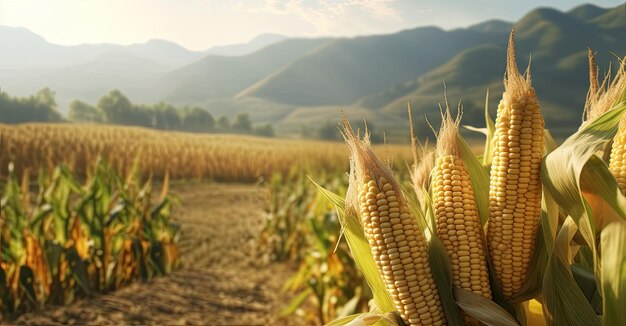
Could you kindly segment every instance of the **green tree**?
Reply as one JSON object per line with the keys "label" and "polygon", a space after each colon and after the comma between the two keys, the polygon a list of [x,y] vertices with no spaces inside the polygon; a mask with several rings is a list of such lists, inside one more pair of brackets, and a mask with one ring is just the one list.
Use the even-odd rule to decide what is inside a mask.
{"label": "green tree", "polygon": [[162,113],[165,127],[164,129],[173,130],[181,130],[181,116],[176,108],[169,104],[160,103],[160,109]]}
{"label": "green tree", "polygon": [[55,94],[50,89],[46,88],[41,90],[34,95],[27,97],[20,98],[11,96],[5,92],[0,92],[0,122],[7,123],[42,122],[53,122],[62,121],[61,115],[56,110]]}
{"label": "green tree", "polygon": [[230,122],[227,116],[221,116],[218,120],[217,124],[220,129],[226,131],[224,130],[228,130],[230,127]]}
{"label": "green tree", "polygon": [[57,104],[55,98],[55,92],[54,92],[47,87],[45,88],[40,90],[35,94],[36,102],[42,106],[50,108],[54,110],[58,109],[57,108]]}
{"label": "green tree", "polygon": [[212,115],[207,111],[197,107],[188,110],[187,111],[183,119],[183,129],[187,131],[198,132],[207,132],[213,130],[215,126],[215,121]]}
{"label": "green tree", "polygon": [[241,133],[250,133],[252,130],[252,125],[248,113],[239,113],[235,118],[235,120],[232,125],[232,129],[234,132]]}
{"label": "green tree", "polygon": [[118,90],[113,90],[107,94],[101,97],[98,102],[97,106],[103,113],[105,122],[116,124],[129,125],[133,125],[133,119],[129,119],[130,113],[132,109],[132,102]]}
{"label": "green tree", "polygon": [[256,127],[254,130],[254,134],[259,136],[266,137],[272,137],[275,135],[273,126],[269,123]]}
{"label": "green tree", "polygon": [[320,126],[317,131],[318,138],[326,140],[337,140],[341,139],[341,135],[338,128],[337,124],[327,121],[327,122]]}
{"label": "green tree", "polygon": [[70,103],[69,107],[68,116],[69,120],[73,121],[82,122],[92,122],[99,123],[103,122],[104,117],[102,113],[99,109],[94,106],[79,100],[75,100]]}

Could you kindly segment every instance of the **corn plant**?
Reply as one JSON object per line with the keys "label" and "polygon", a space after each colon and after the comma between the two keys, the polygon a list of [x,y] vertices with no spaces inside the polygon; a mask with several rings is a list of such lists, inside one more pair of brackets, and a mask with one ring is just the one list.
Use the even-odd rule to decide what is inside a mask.
{"label": "corn plant", "polygon": [[[626,196],[623,188],[624,142],[626,131],[626,74],[624,61],[612,82],[607,79],[599,85],[593,57],[590,53],[590,89],[585,108],[585,119],[579,130],[558,146],[544,127],[538,97],[532,87],[529,72],[523,75],[517,71],[512,33],[510,36],[504,93],[494,122],[486,111],[486,147],[482,157],[476,157],[458,131],[459,119],[453,120],[447,107],[437,141],[436,159],[429,181],[414,182],[417,201],[401,188],[390,168],[379,160],[370,147],[368,139],[355,136],[346,118],[343,124],[345,137],[351,151],[350,186],[345,197],[318,186],[319,191],[335,204],[352,256],[373,294],[370,312],[338,318],[331,325],[357,324],[362,325],[619,325],[626,319]],[[426,165],[416,161],[415,168]]]}
{"label": "corn plant", "polygon": [[[89,172],[91,163],[101,157],[123,174],[129,173],[133,168],[137,155],[141,157],[140,173],[144,177],[154,176],[163,177],[168,171],[172,179],[207,179],[219,181],[252,182],[269,179],[276,171],[286,177],[291,174],[293,167],[306,167],[310,170],[344,171],[343,159],[347,153],[342,143],[304,140],[271,139],[237,135],[201,134],[157,131],[134,127],[81,125],[77,124],[34,124],[0,125],[0,166],[6,166],[11,162],[15,163],[16,172],[21,175],[22,170],[28,169],[33,174],[42,168],[50,172],[59,164],[64,164],[81,177]],[[398,157],[410,157],[410,148],[400,145],[390,145],[388,149]]]}
{"label": "corn plant", "polygon": [[20,181],[11,164],[0,203],[0,308],[4,317],[10,319],[23,312],[42,307],[47,304],[67,304],[79,297],[86,297],[115,290],[135,280],[144,280],[171,272],[177,263],[178,252],[177,245],[179,227],[170,220],[171,204],[167,194],[167,180],[165,180],[161,195],[156,203],[152,202],[152,180],[141,183],[138,172],[132,171],[125,179],[116,173],[113,167],[99,160],[82,184],[67,167],[59,166],[49,175],[42,169],[39,175],[36,192],[32,191],[27,170]]}
{"label": "corn plant", "polygon": [[[294,299],[284,307],[282,313],[286,315],[296,313],[302,314],[309,320],[324,324],[335,318],[366,310],[371,295],[360,272],[350,263],[351,259],[346,243],[340,241],[340,226],[336,212],[332,205],[324,196],[317,192],[303,170],[295,170],[291,172],[297,176],[285,178],[278,174],[274,175],[270,182],[270,205],[268,209],[265,225],[260,237],[261,250],[273,261],[288,261],[297,263],[297,270],[293,276],[288,279],[283,289],[294,294]],[[339,175],[320,171],[320,176],[324,181],[324,185],[339,192],[345,192],[345,179]]]}

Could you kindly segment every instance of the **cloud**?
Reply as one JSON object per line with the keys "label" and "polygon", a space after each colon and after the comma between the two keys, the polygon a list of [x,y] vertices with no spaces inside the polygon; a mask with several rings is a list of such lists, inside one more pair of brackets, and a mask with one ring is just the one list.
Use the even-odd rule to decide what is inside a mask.
{"label": "cloud", "polygon": [[351,22],[359,22],[361,26],[363,22],[372,20],[379,21],[393,21],[397,23],[402,20],[398,12],[392,5],[397,0],[273,0],[264,0],[255,4],[245,3],[238,3],[235,7],[238,11],[257,13],[269,13],[277,15],[284,15],[293,16],[314,26],[316,32],[326,33],[332,32],[338,28],[343,29]]}

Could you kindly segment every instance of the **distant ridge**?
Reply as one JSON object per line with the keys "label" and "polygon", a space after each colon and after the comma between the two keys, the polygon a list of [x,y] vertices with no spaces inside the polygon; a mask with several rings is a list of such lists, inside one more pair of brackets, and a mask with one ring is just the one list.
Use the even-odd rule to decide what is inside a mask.
{"label": "distant ridge", "polygon": [[288,37],[280,34],[269,33],[265,33],[257,36],[248,42],[247,43],[216,46],[212,47],[205,51],[204,50],[205,54],[217,55],[226,56],[239,56],[246,55],[252,53],[272,44],[277,43],[286,39]]}
{"label": "distant ridge", "polygon": [[468,29],[481,32],[493,32],[500,33],[506,30],[507,31],[512,29],[513,23],[501,20],[493,19],[494,20],[489,20],[481,23],[470,26]]}
{"label": "distant ridge", "polygon": [[366,116],[378,128],[387,129],[387,136],[406,137],[406,102],[410,101],[418,122],[417,133],[425,138],[433,134],[423,121],[425,115],[436,125],[445,79],[449,98],[454,104],[461,100],[464,110],[463,124],[482,126],[485,92],[490,91],[489,105],[493,111],[501,97],[506,43],[511,29],[515,27],[519,69],[525,69],[531,56],[533,83],[546,118],[546,126],[557,136],[565,136],[579,126],[588,83],[586,50],[588,46],[598,53],[596,61],[603,71],[616,59],[612,53],[622,56],[626,55],[626,5],[608,8],[585,4],[564,12],[549,8],[538,8],[527,13],[514,23],[493,19],[464,28],[445,30],[434,26],[414,28],[387,35],[375,35],[350,38],[289,38],[274,34],[263,34],[247,43],[216,47],[201,52],[188,50],[172,42],[157,40],[126,46],[107,44],[68,46],[53,45],[26,29],[0,26],[0,88],[14,95],[28,95],[47,85],[54,90],[62,111],[73,98],[95,103],[100,96],[116,87],[136,103],[165,101],[180,105],[199,105],[218,115],[233,116],[240,112],[249,112],[254,122],[270,122],[276,124],[280,131],[298,132],[304,128],[337,120],[341,109],[359,119]]}
{"label": "distant ridge", "polygon": [[592,4],[585,4],[574,8],[567,12],[571,16],[579,19],[583,21],[587,22],[595,18],[600,16],[610,10],[608,9],[602,8]]}

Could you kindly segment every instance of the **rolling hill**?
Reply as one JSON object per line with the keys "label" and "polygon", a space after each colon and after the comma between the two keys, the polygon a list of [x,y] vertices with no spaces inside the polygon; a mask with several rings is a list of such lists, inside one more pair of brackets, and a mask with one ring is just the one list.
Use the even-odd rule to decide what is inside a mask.
{"label": "rolling hill", "polygon": [[[494,109],[501,95],[507,35],[515,27],[519,67],[524,68],[532,55],[533,82],[547,118],[547,126],[558,136],[563,136],[577,128],[587,90],[587,46],[598,52],[597,62],[604,70],[616,55],[626,55],[626,11],[623,5],[613,8],[583,5],[564,12],[548,8],[539,8],[529,12],[516,22],[491,20],[464,28],[445,30],[434,26],[417,28],[386,35],[377,35],[348,38],[286,38],[275,35],[262,35],[246,44],[213,48],[203,52],[190,51],[170,42],[159,40],[128,46],[107,44],[68,46],[53,45],[26,29],[0,27],[0,36],[4,41],[0,50],[0,87],[17,95],[32,93],[47,85],[57,92],[57,100],[62,105],[75,98],[92,102],[112,88],[118,88],[136,102],[165,101],[183,105],[200,105],[217,115],[233,116],[240,112],[249,112],[254,122],[270,122],[276,124],[280,131],[295,133],[300,129],[336,120],[341,110],[360,118],[367,117],[377,127],[386,129],[389,135],[406,135],[406,103],[410,100],[417,117],[428,116],[432,123],[437,123],[438,105],[443,100],[443,79],[447,86],[447,94],[454,106],[462,99],[465,124],[482,125],[486,89],[490,90],[489,105]],[[423,136],[433,136],[423,119],[419,118],[418,132]]]}
{"label": "rolling hill", "polygon": [[[599,18],[614,13],[616,9],[599,11],[588,6],[573,10],[577,15],[560,12],[552,9],[542,8],[530,12],[515,24],[518,65],[522,68],[527,65],[531,54],[533,83],[544,109],[547,127],[561,137],[576,129],[580,121],[588,86],[587,47],[598,50],[597,63],[606,68],[610,61],[616,61],[611,51],[623,57],[626,53],[626,29],[609,25],[600,26],[596,23]],[[422,76],[360,99],[354,104],[387,112],[390,116],[400,117],[406,115],[406,103],[410,98],[414,112],[419,116],[427,115],[436,122],[438,115],[434,109],[442,101],[443,79],[445,78],[449,98],[454,101],[463,100],[465,116],[464,123],[483,126],[482,112],[487,88],[491,90],[490,105],[495,108],[501,95],[506,43],[506,37],[496,42],[466,49],[444,64]],[[422,135],[432,134],[423,121],[418,127]],[[587,14],[582,13],[586,7]]]}
{"label": "rolling hill", "polygon": [[214,46],[204,52],[208,55],[231,56],[241,56],[249,54],[275,43],[285,40],[287,37],[283,35],[271,33],[264,33],[266,34],[261,34],[255,37],[251,40],[245,43]]}
{"label": "rolling hill", "polygon": [[[26,96],[44,87],[48,87],[56,91],[60,109],[64,111],[68,103],[74,99],[94,102],[100,96],[114,88],[122,89],[138,101],[156,101],[162,99],[154,89],[166,75],[205,57],[220,55],[217,65],[221,65],[220,60],[228,62],[233,58],[246,55],[285,39],[283,35],[271,34],[262,34],[247,43],[217,46],[204,51],[191,51],[175,43],[158,39],[153,39],[146,42],[124,46],[115,44],[89,44],[66,46],[49,43],[45,39],[25,28],[0,26],[0,86],[14,95]],[[225,65],[232,71],[232,66]]]}
{"label": "rolling hill", "polygon": [[231,57],[210,55],[200,60],[170,72],[160,79],[156,87],[157,93],[164,95],[164,100],[179,103],[196,103],[217,98],[232,97],[285,64],[306,54],[329,42],[329,39],[290,39],[271,45],[248,55]]}
{"label": "rolling hill", "polygon": [[349,104],[366,95],[387,88],[425,73],[445,63],[460,51],[482,44],[496,42],[507,34],[475,31],[468,29],[447,31],[434,27],[425,27],[406,31],[391,35],[363,37],[352,39],[339,39],[325,47],[298,59],[239,94],[238,96],[250,96],[263,98],[294,105],[312,106],[317,105]]}

